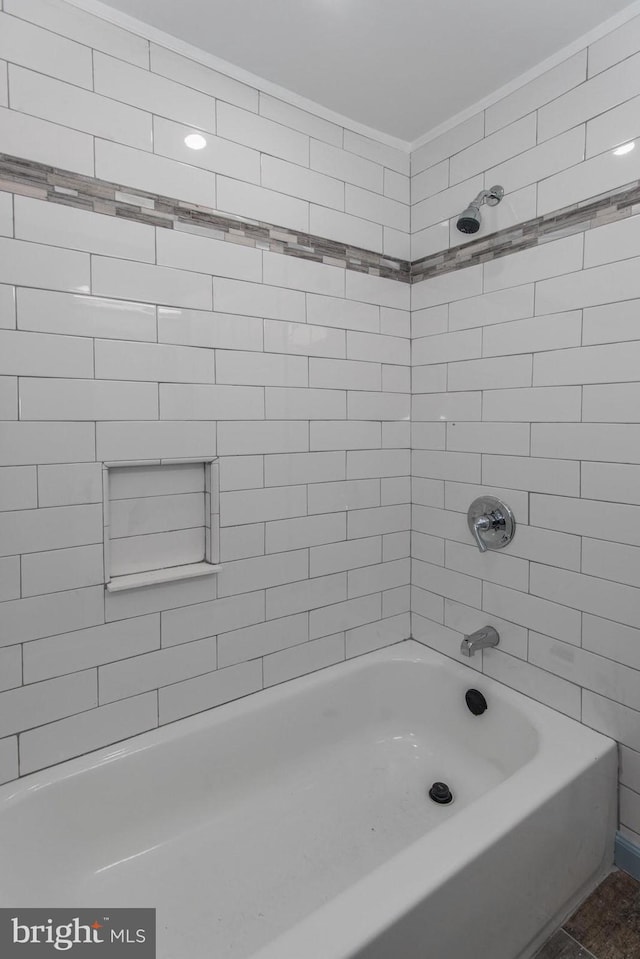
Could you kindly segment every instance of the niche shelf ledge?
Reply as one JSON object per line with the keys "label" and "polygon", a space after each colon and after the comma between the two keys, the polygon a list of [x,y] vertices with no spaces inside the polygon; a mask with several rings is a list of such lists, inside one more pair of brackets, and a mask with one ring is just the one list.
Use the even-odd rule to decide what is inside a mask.
{"label": "niche shelf ledge", "polygon": [[222,565],[215,565],[205,562],[134,573],[115,577],[106,583],[106,590],[111,593],[165,583],[207,576],[215,575],[222,569]]}

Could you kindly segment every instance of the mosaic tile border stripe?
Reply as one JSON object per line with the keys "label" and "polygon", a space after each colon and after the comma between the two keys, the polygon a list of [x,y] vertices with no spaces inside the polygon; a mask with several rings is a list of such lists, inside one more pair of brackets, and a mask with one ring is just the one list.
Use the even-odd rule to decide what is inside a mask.
{"label": "mosaic tile border stripe", "polygon": [[11,192],[94,212],[128,219],[158,227],[200,234],[233,243],[284,254],[403,282],[410,283],[410,266],[409,262],[331,240],[267,223],[236,217],[194,204],[11,156],[0,153],[0,190]]}
{"label": "mosaic tile border stripe", "polygon": [[209,208],[0,153],[0,190],[29,196],[77,208],[137,221],[158,227],[200,234],[222,240],[408,283],[414,283],[498,258],[640,213],[640,180],[613,191],[524,222],[492,234],[411,262],[320,237],[259,221],[249,220],[218,212]]}
{"label": "mosaic tile border stripe", "polygon": [[580,232],[586,231],[640,213],[640,179],[623,187],[521,223],[465,244],[412,262],[410,266],[411,283],[415,283],[456,270],[490,261]]}

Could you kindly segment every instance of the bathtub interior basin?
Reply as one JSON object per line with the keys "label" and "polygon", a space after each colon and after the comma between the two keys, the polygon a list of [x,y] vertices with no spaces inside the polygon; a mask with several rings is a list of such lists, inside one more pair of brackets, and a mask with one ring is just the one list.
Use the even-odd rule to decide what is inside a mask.
{"label": "bathtub interior basin", "polygon": [[[151,906],[157,909],[158,959],[245,959],[265,948],[265,955],[288,959],[342,959],[372,948],[403,912],[431,897],[486,849],[495,849],[517,827],[533,830],[533,815],[556,801],[581,829],[592,829],[578,855],[557,817],[545,826],[572,860],[574,876],[560,882],[564,904],[606,865],[613,844],[614,746],[608,740],[417,644],[408,642],[282,685],[0,788],[0,906]],[[472,715],[465,701],[465,692],[474,685],[485,695],[489,707],[481,716]],[[435,781],[448,783],[455,799],[448,806],[434,803],[427,794]],[[587,823],[573,791],[589,788],[593,823]],[[542,903],[536,935],[562,905]],[[355,912],[363,928],[346,919]]]}

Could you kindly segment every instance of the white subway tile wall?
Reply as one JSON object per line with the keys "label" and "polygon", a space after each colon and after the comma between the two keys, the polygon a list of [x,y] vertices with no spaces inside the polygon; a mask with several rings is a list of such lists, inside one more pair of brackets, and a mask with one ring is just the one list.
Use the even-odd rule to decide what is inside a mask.
{"label": "white subway tile wall", "polygon": [[[408,285],[228,242],[215,235],[165,229],[20,195],[0,196],[0,783],[170,721],[409,636],[410,416],[410,297]],[[60,0],[7,0],[0,15],[0,151],[140,189],[402,257],[408,256],[410,201],[409,156],[287,104]],[[102,462],[209,458],[220,457],[220,575],[105,595]],[[151,489],[148,470],[111,471],[108,562],[112,574],[193,561],[204,553],[202,468],[177,463],[158,470]],[[208,140],[202,151],[190,151],[183,139],[196,130]]]}
{"label": "white subway tile wall", "polygon": [[[640,788],[640,425],[639,216],[633,217],[413,286],[185,232],[169,231],[20,196],[9,202],[0,198],[0,783],[406,637],[411,603],[415,638],[457,659],[461,635],[491,620],[501,631],[502,645],[467,664],[618,739],[623,745],[621,826],[637,835]],[[627,184],[639,177],[638,150],[615,156],[612,149],[639,136],[640,17],[413,152],[412,156],[299,109],[59,0],[3,0],[0,30],[0,151],[244,216],[404,258],[418,258],[464,242],[454,219],[480,189],[501,181],[507,197],[495,210],[484,209],[482,235]],[[208,458],[219,456],[221,574],[206,580],[166,584],[104,597],[101,460]],[[175,466],[162,472],[168,523],[149,527],[115,498],[112,520],[123,535],[178,557],[193,547],[175,535],[189,525],[190,495]],[[517,512],[517,536],[505,552],[481,556],[471,544],[464,511],[482,491],[502,496]],[[206,149],[192,153],[183,138],[196,130],[207,138]]]}
{"label": "white subway tile wall", "polygon": [[[633,836],[638,834],[640,799],[640,397],[640,287],[638,280],[640,217],[635,211],[626,219],[548,242],[412,286],[412,420],[413,424],[412,623],[414,637],[457,660],[463,634],[491,622],[501,631],[501,647],[478,654],[467,664],[623,743],[621,827]],[[538,199],[534,217],[621,187],[640,177],[638,148],[617,156],[613,149],[640,136],[637,108],[640,85],[640,17],[581,52],[416,151],[412,158],[412,226],[415,257],[449,246],[439,242],[451,226],[452,245],[465,241],[455,229],[455,217],[480,188],[500,183],[508,194],[530,185]],[[514,509],[518,525],[513,542],[500,553],[481,554],[473,545],[464,512],[479,493],[499,495]],[[496,222],[487,214],[478,237],[494,231]]]}

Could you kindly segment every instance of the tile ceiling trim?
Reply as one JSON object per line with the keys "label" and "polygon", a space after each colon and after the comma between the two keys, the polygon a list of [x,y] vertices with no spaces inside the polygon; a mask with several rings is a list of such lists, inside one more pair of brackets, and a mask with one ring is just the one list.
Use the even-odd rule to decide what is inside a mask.
{"label": "tile ceiling trim", "polygon": [[487,108],[542,74],[613,31],[640,14],[640,0],[634,0],[628,6],[528,70],[437,126],[426,131],[412,142],[370,127],[257,75],[110,6],[102,0],[65,0],[71,5],[108,21],[140,36],[212,68],[259,90],[348,129],[406,153],[410,153],[456,126],[476,113]]}
{"label": "tile ceiling trim", "polygon": [[139,36],[247,85],[321,118],[405,153],[409,153],[412,148],[411,142],[376,129],[339,113],[321,104],[234,64],[108,5],[100,0],[65,0],[70,4]]}

